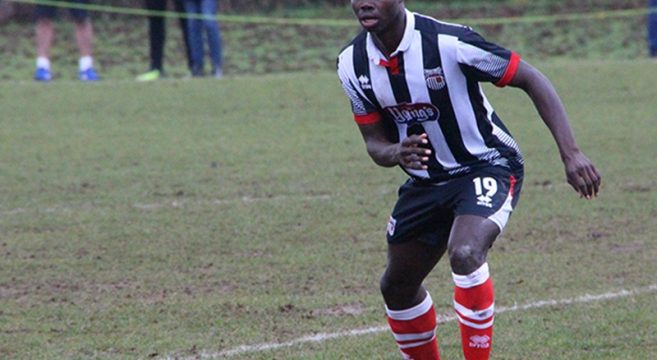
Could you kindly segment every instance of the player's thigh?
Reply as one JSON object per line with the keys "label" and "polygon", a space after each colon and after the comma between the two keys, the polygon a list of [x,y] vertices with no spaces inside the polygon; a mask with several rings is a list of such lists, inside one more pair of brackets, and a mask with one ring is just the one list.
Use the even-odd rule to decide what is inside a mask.
{"label": "player's thigh", "polygon": [[454,212],[456,217],[463,215],[472,215],[487,219],[496,224],[500,232],[504,229],[518,201],[522,185],[523,175],[522,169],[512,170],[508,168],[499,166],[492,166],[475,171],[455,184],[458,188],[454,204]]}
{"label": "player's thigh", "polygon": [[429,185],[421,185],[410,180],[400,187],[397,201],[390,217],[387,229],[387,240],[389,245],[400,244],[411,241],[418,241],[436,247],[445,247],[454,217],[453,211],[446,206],[448,195],[441,187]]}
{"label": "player's thigh", "polygon": [[[89,14],[87,9],[77,8],[71,8],[70,10],[70,14],[73,20],[77,23],[82,23],[84,22],[89,18]],[[90,3],[89,0],[74,0],[73,2],[76,4],[84,5],[88,5]]]}
{"label": "player's thigh", "polygon": [[453,271],[458,274],[468,274],[480,267],[486,260],[488,250],[492,245],[499,234],[504,228],[513,210],[518,198],[522,181],[522,171],[513,172],[509,169],[501,167],[490,167],[473,172],[452,185],[458,189],[455,199],[454,211],[456,215],[449,238],[448,247],[450,262]]}
{"label": "player's thigh", "polygon": [[34,9],[33,16],[36,21],[43,19],[52,19],[56,17],[57,13],[57,8],[53,6],[43,5],[36,5]]}
{"label": "player's thigh", "polygon": [[470,265],[477,267],[483,264],[488,250],[492,245],[496,238],[500,234],[500,230],[496,223],[486,218],[474,215],[461,215],[456,217],[449,237],[448,248],[452,267],[462,267],[455,262],[470,262]]}

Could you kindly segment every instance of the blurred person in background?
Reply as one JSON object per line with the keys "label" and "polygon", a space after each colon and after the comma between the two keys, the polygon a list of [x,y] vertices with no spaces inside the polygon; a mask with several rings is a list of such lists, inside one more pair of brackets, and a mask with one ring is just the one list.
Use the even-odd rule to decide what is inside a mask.
{"label": "blurred person in background", "polygon": [[195,77],[205,76],[204,63],[205,52],[204,39],[204,31],[207,38],[211,63],[211,75],[216,78],[220,78],[223,76],[222,61],[222,42],[219,24],[217,19],[218,7],[218,0],[183,0],[186,13],[192,16],[187,19],[188,29],[188,39],[191,51],[191,74]]}
{"label": "blurred person in background", "polygon": [[[151,81],[159,79],[164,73],[163,67],[164,49],[166,38],[166,24],[164,15],[148,15],[149,29],[149,45],[150,67],[146,73],[140,75],[135,79],[138,81]],[[179,17],[179,24],[182,32],[188,68],[191,70],[191,53],[188,40],[187,21],[184,16]],[[146,0],[145,3],[146,10],[164,12],[167,7],[168,0]],[[175,11],[182,16],[185,12],[183,4],[183,0],[173,0]]]}
{"label": "blurred person in background", "polygon": [[13,3],[0,0],[0,25],[5,23],[9,21],[12,17],[14,13]]}
{"label": "blurred person in background", "polygon": [[648,25],[648,36],[650,56],[653,57],[657,57],[657,0],[649,0],[649,12],[647,21]]}
{"label": "blurred person in background", "polygon": [[[57,7],[46,5],[36,5],[34,12],[34,16],[36,20],[36,45],[37,51],[36,70],[34,76],[35,81],[47,82],[52,79],[50,57],[55,35],[54,20],[57,14]],[[101,80],[93,66],[92,48],[93,36],[93,31],[91,22],[87,10],[83,9],[71,8],[69,11],[75,25],[75,36],[80,55],[79,62],[79,70],[78,77],[81,81],[88,82]],[[70,0],[75,4],[89,4],[89,0]]]}

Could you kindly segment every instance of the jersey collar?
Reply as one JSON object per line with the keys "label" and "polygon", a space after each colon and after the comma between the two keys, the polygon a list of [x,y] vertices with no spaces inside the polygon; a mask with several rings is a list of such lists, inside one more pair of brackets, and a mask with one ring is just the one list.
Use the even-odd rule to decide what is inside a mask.
{"label": "jersey collar", "polygon": [[[403,37],[398,47],[390,56],[390,59],[409,49],[414,38],[415,26],[415,17],[413,13],[406,9],[405,8],[406,18],[406,25]],[[370,33],[368,33],[366,41],[367,52],[369,55],[369,59],[375,64],[380,64],[382,60],[386,61],[388,60],[378,48],[375,44]]]}

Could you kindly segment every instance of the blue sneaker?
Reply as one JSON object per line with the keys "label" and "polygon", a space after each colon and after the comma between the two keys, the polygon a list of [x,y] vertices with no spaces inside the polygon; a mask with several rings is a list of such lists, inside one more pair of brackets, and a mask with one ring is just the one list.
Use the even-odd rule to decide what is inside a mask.
{"label": "blue sneaker", "polygon": [[41,82],[49,82],[52,78],[52,76],[50,70],[45,68],[37,68],[34,74],[34,80]]}
{"label": "blue sneaker", "polygon": [[88,70],[82,71],[79,72],[79,79],[84,82],[88,82],[99,81],[100,77],[93,68],[89,68]]}

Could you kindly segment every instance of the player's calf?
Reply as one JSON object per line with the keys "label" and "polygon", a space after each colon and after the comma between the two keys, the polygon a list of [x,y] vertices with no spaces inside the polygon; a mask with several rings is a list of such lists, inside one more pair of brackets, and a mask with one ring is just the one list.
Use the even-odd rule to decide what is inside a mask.
{"label": "player's calf", "polygon": [[391,310],[386,307],[388,322],[404,359],[415,360],[440,360],[436,337],[436,316],[432,300],[428,292],[426,298],[419,304],[406,310]]}
{"label": "player's calf", "polygon": [[488,264],[484,263],[479,269],[467,275],[460,275],[453,273],[453,278],[455,285],[454,306],[459,322],[461,332],[463,352],[466,360],[488,360],[491,348],[494,317],[494,293],[493,284],[490,278]]}

